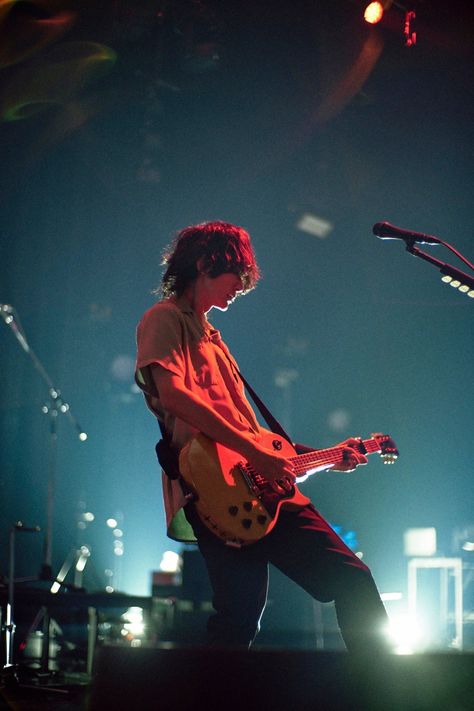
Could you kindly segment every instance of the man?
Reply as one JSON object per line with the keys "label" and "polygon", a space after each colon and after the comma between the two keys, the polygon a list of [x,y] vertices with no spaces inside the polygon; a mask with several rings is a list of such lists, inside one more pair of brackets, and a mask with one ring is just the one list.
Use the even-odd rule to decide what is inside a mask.
{"label": "man", "polygon": [[[163,298],[145,313],[138,327],[137,382],[143,390],[149,407],[158,419],[164,434],[165,448],[177,452],[199,432],[239,454],[257,472],[270,481],[295,480],[293,463],[278,452],[271,452],[261,444],[261,429],[246,397],[236,362],[206,316],[213,307],[225,312],[236,297],[253,289],[260,276],[249,236],[243,228],[223,222],[210,222],[188,227],[179,232],[164,256],[165,271],[160,290]],[[205,526],[180,479],[164,475],[163,482],[168,535],[182,541],[196,540],[205,559],[213,589],[215,614],[209,619],[208,631],[210,643],[250,646],[258,631],[266,600],[269,561],[319,601],[334,601],[342,635],[349,652],[371,652],[384,648],[383,631],[387,617],[369,570],[340,539],[309,501],[295,510],[283,506],[273,529],[255,543],[237,548],[229,546]],[[344,441],[344,461],[337,467],[337,471],[350,471],[367,460],[355,447],[357,440]],[[174,468],[171,461],[168,473]]]}

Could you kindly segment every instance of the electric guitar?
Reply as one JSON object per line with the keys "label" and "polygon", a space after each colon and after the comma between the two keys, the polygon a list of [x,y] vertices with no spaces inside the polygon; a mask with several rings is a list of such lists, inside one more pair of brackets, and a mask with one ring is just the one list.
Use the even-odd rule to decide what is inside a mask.
{"label": "electric guitar", "polygon": [[[311,502],[288,477],[275,481],[268,481],[261,473],[254,471],[241,455],[199,433],[181,451],[179,461],[181,474],[190,492],[199,517],[208,528],[228,545],[238,547],[254,543],[269,533],[276,524],[281,507],[293,509],[302,507]],[[297,454],[293,446],[284,438],[264,428],[259,443],[273,453],[277,452],[291,461],[294,466],[297,484],[301,482],[314,473],[328,469],[344,460],[344,445]],[[388,435],[378,433],[365,440],[360,440],[358,447],[362,454],[380,453],[385,464],[392,464],[398,456],[396,445]]]}

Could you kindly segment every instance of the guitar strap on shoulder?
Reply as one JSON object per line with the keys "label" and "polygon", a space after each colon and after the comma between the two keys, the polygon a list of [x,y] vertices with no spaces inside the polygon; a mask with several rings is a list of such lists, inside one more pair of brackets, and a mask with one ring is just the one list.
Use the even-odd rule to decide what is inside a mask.
{"label": "guitar strap on shoulder", "polygon": [[291,444],[293,444],[292,440],[281,425],[272,414],[263,402],[259,397],[243,375],[238,367],[236,362],[233,361],[226,346],[221,341],[218,345],[231,365],[231,370],[237,373],[245,387],[271,431],[281,436]]}
{"label": "guitar strap on shoulder", "polygon": [[237,372],[249,394],[254,402],[271,431],[283,437],[291,444],[293,444],[291,439],[284,429],[272,414],[250,385],[241,372],[238,369]]}

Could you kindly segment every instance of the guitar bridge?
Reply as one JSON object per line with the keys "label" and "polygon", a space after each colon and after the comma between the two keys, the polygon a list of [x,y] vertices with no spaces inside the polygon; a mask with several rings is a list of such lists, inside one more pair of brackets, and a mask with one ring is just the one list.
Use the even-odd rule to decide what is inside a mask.
{"label": "guitar bridge", "polygon": [[240,472],[250,491],[255,495],[259,497],[261,493],[260,489],[256,483],[252,475],[250,469],[242,462],[238,462],[237,466]]}

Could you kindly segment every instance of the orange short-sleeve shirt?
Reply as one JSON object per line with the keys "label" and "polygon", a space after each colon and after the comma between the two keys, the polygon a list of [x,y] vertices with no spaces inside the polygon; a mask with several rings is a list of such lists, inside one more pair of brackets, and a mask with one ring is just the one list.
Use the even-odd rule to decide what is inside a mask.
{"label": "orange short-sleeve shirt", "polygon": [[[207,332],[185,299],[172,297],[153,305],[143,316],[137,328],[137,348],[136,381],[144,393],[148,407],[171,435],[173,444],[179,449],[196,434],[196,430],[187,423],[164,410],[151,375],[150,365],[159,365],[181,378],[186,388],[202,399],[237,429],[251,433],[259,433],[259,424],[245,394],[236,363],[223,341],[218,330],[211,328]],[[181,509],[186,502],[178,480],[172,480],[163,473],[163,489],[168,535],[178,540],[190,541],[195,539]]]}

